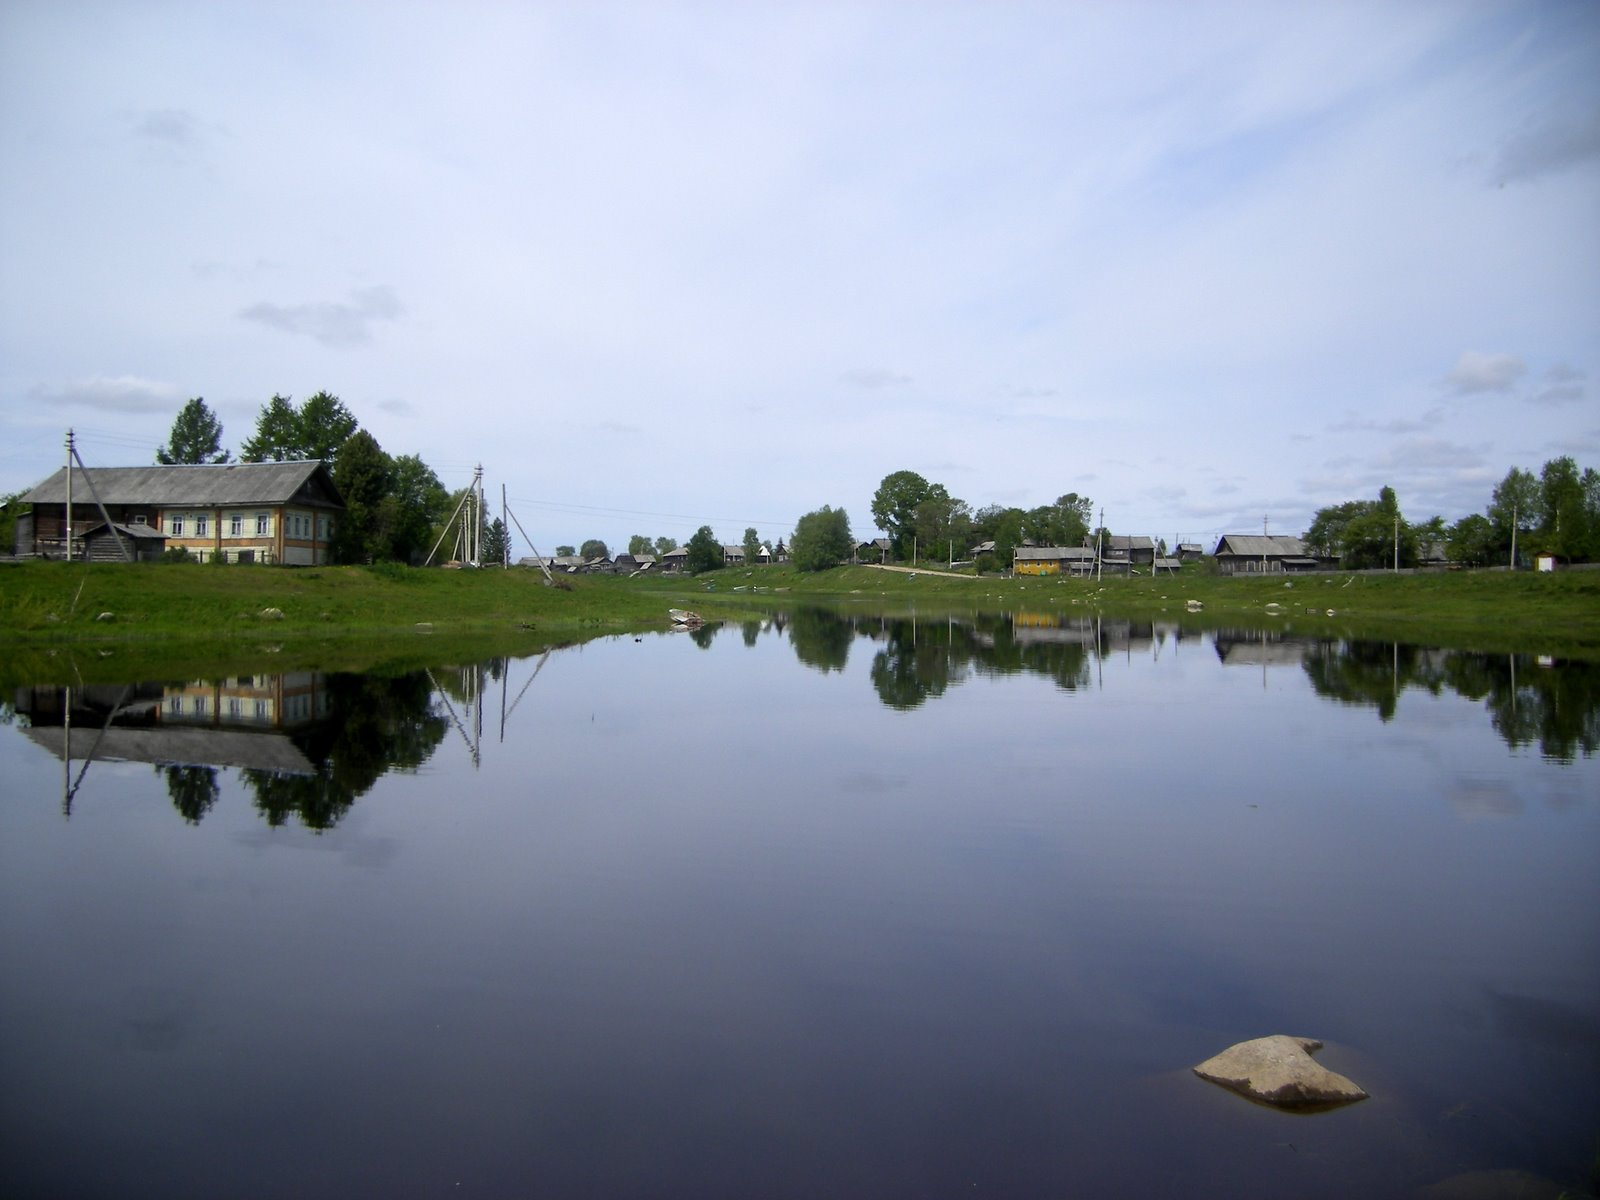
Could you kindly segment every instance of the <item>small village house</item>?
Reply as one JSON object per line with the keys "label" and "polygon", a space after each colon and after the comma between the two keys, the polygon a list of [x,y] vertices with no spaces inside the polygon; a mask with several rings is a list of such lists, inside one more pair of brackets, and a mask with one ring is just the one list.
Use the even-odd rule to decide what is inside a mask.
{"label": "small village house", "polygon": [[1308,552],[1301,538],[1284,535],[1255,535],[1229,534],[1221,536],[1213,553],[1221,574],[1275,574],[1314,571],[1322,567],[1321,561]]}

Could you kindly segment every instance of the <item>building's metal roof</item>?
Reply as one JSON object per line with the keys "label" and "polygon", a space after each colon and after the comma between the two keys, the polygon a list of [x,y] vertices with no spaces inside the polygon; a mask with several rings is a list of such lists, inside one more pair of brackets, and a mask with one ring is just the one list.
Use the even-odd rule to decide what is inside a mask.
{"label": "building's metal roof", "polygon": [[[87,471],[73,468],[73,504],[93,505],[95,496],[107,505],[214,506],[287,503],[292,500],[314,506],[342,507],[342,501],[325,464],[320,459],[288,462],[91,468]],[[64,466],[21,498],[24,502],[36,504],[63,504],[66,500],[66,470]],[[297,495],[315,479],[319,485],[306,496]],[[326,491],[327,499],[319,499],[314,493]]]}
{"label": "building's metal roof", "polygon": [[1306,550],[1302,539],[1285,535],[1251,535],[1229,534],[1220,538],[1214,553],[1219,556],[1225,553],[1250,557],[1291,556],[1306,556]]}
{"label": "building's metal roof", "polygon": [[1014,553],[1016,561],[1053,561],[1094,559],[1094,549],[1086,547],[1018,547]]}
{"label": "building's metal roof", "polygon": [[139,539],[152,539],[165,540],[166,536],[162,531],[142,523],[113,523],[109,525],[103,521],[80,536],[87,538],[109,528],[114,531]]}

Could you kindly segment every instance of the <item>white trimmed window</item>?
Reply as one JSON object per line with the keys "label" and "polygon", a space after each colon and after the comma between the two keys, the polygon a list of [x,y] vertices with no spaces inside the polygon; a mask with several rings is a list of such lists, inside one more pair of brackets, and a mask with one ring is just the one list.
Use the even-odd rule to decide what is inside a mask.
{"label": "white trimmed window", "polygon": [[235,513],[230,516],[230,536],[237,537],[242,536],[244,531],[244,519],[242,514]]}
{"label": "white trimmed window", "polygon": [[256,514],[256,536],[266,536],[271,533],[270,526],[270,513],[263,512]]}
{"label": "white trimmed window", "polygon": [[176,537],[180,537],[184,536],[184,517],[180,514],[176,514],[171,517],[169,523],[169,536]]}
{"label": "white trimmed window", "polygon": [[208,536],[209,532],[209,517],[205,514],[198,514],[195,519],[195,536],[200,537]]}

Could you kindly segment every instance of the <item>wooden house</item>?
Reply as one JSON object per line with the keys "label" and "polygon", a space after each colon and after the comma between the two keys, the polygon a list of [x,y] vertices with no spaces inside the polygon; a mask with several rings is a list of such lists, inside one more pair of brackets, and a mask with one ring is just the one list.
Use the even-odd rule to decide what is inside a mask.
{"label": "wooden house", "polygon": [[1103,539],[1102,552],[1107,564],[1114,560],[1134,565],[1149,565],[1153,563],[1156,549],[1152,539],[1146,536],[1110,535]]}
{"label": "wooden house", "polygon": [[1320,560],[1308,553],[1301,538],[1282,535],[1250,535],[1230,534],[1221,536],[1213,553],[1221,574],[1275,574],[1314,571],[1322,567]]}
{"label": "wooden house", "polygon": [[[345,507],[325,462],[309,461],[73,469],[71,516],[67,511],[67,471],[64,467],[21,498],[33,510],[18,521],[16,551],[19,555],[58,558],[67,557],[69,535],[73,558],[87,551],[87,536],[102,530],[108,518],[118,530],[148,529],[164,539],[165,549],[182,548],[204,562],[219,557],[228,562],[315,565],[328,562],[335,525]],[[108,548],[119,558],[112,530],[104,530],[96,551]],[[150,535],[140,534],[148,549]]]}
{"label": "wooden house", "polygon": [[82,556],[88,561],[127,561],[130,557],[135,561],[154,561],[160,559],[165,549],[165,535],[158,529],[142,524],[108,524],[103,521],[82,535]]}

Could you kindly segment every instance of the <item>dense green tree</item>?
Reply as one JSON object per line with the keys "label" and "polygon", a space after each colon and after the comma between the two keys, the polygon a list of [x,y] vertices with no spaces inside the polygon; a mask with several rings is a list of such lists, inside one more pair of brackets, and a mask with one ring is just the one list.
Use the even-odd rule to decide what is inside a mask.
{"label": "dense green tree", "polygon": [[922,558],[945,560],[954,559],[958,547],[964,552],[971,535],[972,523],[970,507],[962,500],[952,497],[942,485],[934,484],[929,487],[927,496],[916,506],[914,514],[915,550]]}
{"label": "dense green tree", "polygon": [[1041,546],[1081,546],[1090,531],[1092,516],[1092,503],[1090,498],[1071,492],[1058,497],[1053,504],[1040,506],[1027,512],[1023,525],[1023,531],[1026,538]]}
{"label": "dense green tree", "polygon": [[994,541],[993,557],[994,565],[1001,570],[1011,570],[1016,548],[1023,543],[1026,514],[1021,508],[1010,507],[1002,510],[994,520],[990,540]]}
{"label": "dense green tree", "polygon": [[1493,490],[1487,513],[1496,528],[1499,547],[1509,556],[1514,545],[1520,558],[1531,549],[1526,543],[1524,536],[1536,528],[1539,493],[1538,479],[1529,471],[1514,466]]}
{"label": "dense green tree", "polygon": [[505,563],[509,554],[510,542],[508,529],[502,519],[496,517],[485,527],[481,553],[482,565],[499,565]]}
{"label": "dense green tree", "polygon": [[901,470],[890,474],[883,479],[871,502],[871,512],[879,528],[883,529],[891,541],[893,554],[897,559],[904,558],[910,551],[915,532],[917,507],[929,496],[930,485],[926,479],[911,470]]}
{"label": "dense green tree", "polygon": [[1319,509],[1305,538],[1309,548],[1318,555],[1338,558],[1343,566],[1353,569],[1390,567],[1395,564],[1397,535],[1400,567],[1415,566],[1417,559],[1417,532],[1401,516],[1396,495],[1392,487],[1381,488],[1377,501],[1355,500]]}
{"label": "dense green tree", "polygon": [[295,407],[289,397],[275,394],[258,415],[255,435],[246,441],[240,451],[241,460],[249,462],[320,459],[331,464],[336,462],[340,450],[359,428],[357,420],[339,399],[326,391],[319,391]]}
{"label": "dense green tree", "polygon": [[554,553],[555,557],[574,557],[577,553],[575,548],[571,545],[564,544],[556,547]]}
{"label": "dense green tree", "polygon": [[1471,514],[1457,521],[1449,530],[1447,545],[1447,555],[1452,562],[1465,566],[1488,566],[1500,560],[1497,553],[1497,535],[1493,523],[1483,514]]}
{"label": "dense green tree", "polygon": [[1584,502],[1584,488],[1575,460],[1569,455],[1545,462],[1540,474],[1538,498],[1540,545],[1541,551],[1569,560],[1583,557],[1589,539]]}
{"label": "dense green tree", "polygon": [[663,557],[676,548],[678,544],[676,540],[665,536],[656,538],[654,545],[657,557]]}
{"label": "dense green tree", "polygon": [[162,464],[219,464],[228,462],[231,456],[221,445],[223,426],[200,396],[189,400],[180,411],[172,425],[167,444],[157,449],[156,460]]}
{"label": "dense green tree", "polygon": [[419,565],[430,550],[450,512],[450,496],[433,470],[418,455],[403,455],[393,459],[388,500],[393,506],[385,521],[389,535],[388,556],[411,565]]}
{"label": "dense green tree", "polygon": [[744,554],[744,560],[747,565],[753,565],[758,561],[761,544],[757,530],[753,527],[746,527],[742,541],[742,547]]}
{"label": "dense green tree", "polygon": [[393,463],[369,432],[361,431],[349,439],[332,471],[345,505],[345,511],[335,525],[333,554],[337,562],[360,563],[389,558],[393,532],[388,526],[395,516],[392,500]]}
{"label": "dense green tree", "polygon": [[586,561],[592,561],[598,559],[609,559],[611,555],[605,541],[598,539],[590,539],[584,541],[579,551],[579,555]]}
{"label": "dense green tree", "polygon": [[21,497],[27,493],[24,489],[0,497],[0,554],[12,553],[15,545],[17,521],[24,510],[31,507],[22,503]]}
{"label": "dense green tree", "polygon": [[244,462],[286,461],[301,457],[298,451],[300,442],[298,413],[289,397],[275,393],[258,414],[255,433],[241,445],[240,458]]}
{"label": "dense green tree", "polygon": [[720,568],[723,564],[724,557],[722,547],[709,526],[701,526],[691,538],[687,546],[688,553],[686,567],[693,575]]}
{"label": "dense green tree", "polygon": [[627,552],[632,556],[651,555],[654,551],[653,543],[648,536],[636,534],[630,537]]}
{"label": "dense green tree", "polygon": [[790,541],[789,552],[791,561],[797,569],[808,572],[828,569],[850,560],[854,546],[846,510],[824,506],[801,517]]}
{"label": "dense green tree", "polygon": [[295,457],[336,463],[341,449],[356,432],[359,427],[356,419],[346,406],[335,396],[325,391],[319,391],[302,402],[297,414],[299,441],[299,452]]}
{"label": "dense green tree", "polygon": [[1322,557],[1337,558],[1342,556],[1346,530],[1351,522],[1379,511],[1376,502],[1369,500],[1353,500],[1318,509],[1312,523],[1303,538],[1309,550]]}

